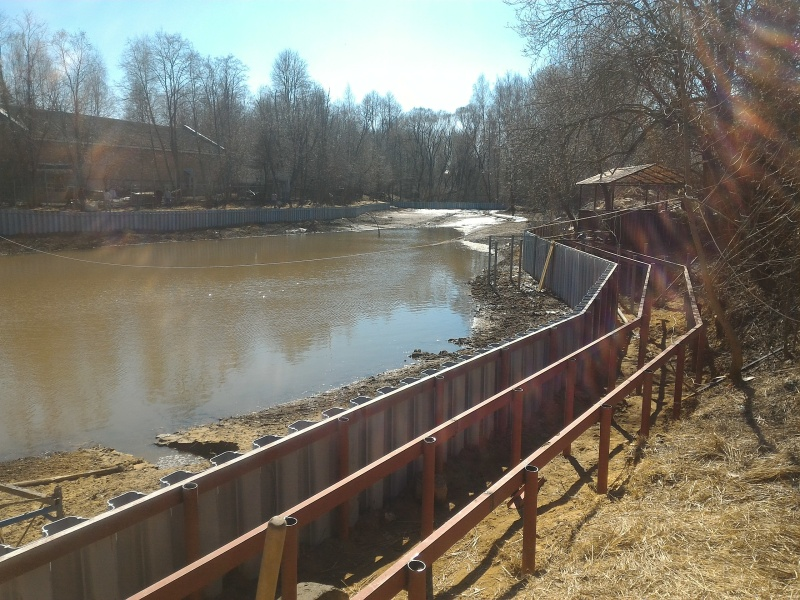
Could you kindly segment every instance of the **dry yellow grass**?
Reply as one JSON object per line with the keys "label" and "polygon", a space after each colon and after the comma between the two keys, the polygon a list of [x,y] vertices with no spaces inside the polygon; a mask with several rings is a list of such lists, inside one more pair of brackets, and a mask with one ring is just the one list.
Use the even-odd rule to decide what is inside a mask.
{"label": "dry yellow grass", "polygon": [[522,578],[519,568],[522,536],[520,522],[514,513],[502,506],[433,567],[436,598],[800,598],[800,369],[797,364],[774,361],[759,364],[746,388],[736,388],[725,382],[702,393],[687,403],[693,408],[679,421],[668,420],[669,404],[663,409],[647,441],[636,439],[641,398],[629,397],[629,405],[614,416],[619,429],[612,434],[611,487],[609,495],[596,495],[592,484],[596,459],[596,430],[584,435],[573,448],[574,459],[557,459],[542,471],[548,482],[540,496],[536,575]]}

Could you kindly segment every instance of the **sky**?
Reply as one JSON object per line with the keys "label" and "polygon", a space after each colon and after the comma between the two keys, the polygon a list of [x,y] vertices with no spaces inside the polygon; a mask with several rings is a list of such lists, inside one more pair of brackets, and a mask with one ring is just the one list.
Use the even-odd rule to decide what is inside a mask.
{"label": "sky", "polygon": [[531,61],[524,56],[524,40],[510,28],[515,24],[514,10],[499,0],[0,0],[0,10],[13,19],[28,10],[47,24],[50,30],[85,31],[91,43],[101,52],[113,83],[122,76],[117,66],[126,40],[159,31],[182,34],[202,56],[236,56],[249,68],[250,87],[254,92],[268,83],[273,61],[283,49],[295,50],[307,63],[310,77],[328,91],[333,101],[341,98],[349,84],[357,103],[370,91],[393,94],[405,112],[417,106],[450,112],[469,103],[474,84],[482,73],[490,84],[508,72],[528,75]]}

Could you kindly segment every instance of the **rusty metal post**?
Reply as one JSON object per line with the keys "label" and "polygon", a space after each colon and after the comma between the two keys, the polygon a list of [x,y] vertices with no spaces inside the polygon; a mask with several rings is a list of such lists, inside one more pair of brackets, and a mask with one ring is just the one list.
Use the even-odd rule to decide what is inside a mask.
{"label": "rusty metal post", "polygon": [[652,395],[653,371],[645,371],[643,378],[643,382],[641,416],[641,420],[640,435],[644,438],[648,437],[650,426],[650,415],[652,399]]}
{"label": "rusty metal post", "polygon": [[630,312],[632,315],[636,315],[636,304],[635,300],[636,288],[636,267],[632,264],[630,264],[629,269],[629,286]]}
{"label": "rusty metal post", "polygon": [[606,381],[606,386],[607,392],[611,392],[615,388],[617,377],[617,358],[616,335],[611,335],[606,345],[606,358],[607,362]]}
{"label": "rusty metal post", "polygon": [[427,596],[427,575],[426,577],[427,566],[424,562],[418,559],[413,559],[407,563],[407,588],[409,600],[426,600]]}
{"label": "rusty metal post", "polygon": [[678,346],[676,357],[675,379],[674,384],[673,407],[672,417],[679,420],[682,406],[682,392],[684,375],[686,346],[683,343]]}
{"label": "rusty metal post", "polygon": [[[200,542],[199,499],[198,483],[190,482],[182,485],[182,500],[184,512],[184,537],[185,543],[186,563],[190,564],[201,557]],[[198,600],[202,597],[200,591],[196,591],[187,596],[188,600]]]}
{"label": "rusty metal post", "polygon": [[[645,364],[647,347],[649,340],[649,331],[651,312],[652,299],[650,294],[645,291],[643,301],[643,308],[641,320],[639,328],[639,342],[637,366],[637,370],[641,369]],[[641,387],[637,385],[637,392],[641,392]]]}
{"label": "rusty metal post", "polygon": [[520,241],[520,246],[518,264],[518,289],[521,289],[522,278],[523,266],[522,268],[523,262],[524,234]]}
{"label": "rusty metal post", "polygon": [[297,600],[298,573],[299,531],[298,522],[296,518],[289,516],[285,516],[286,530],[283,555],[281,559],[281,596],[283,600]]}
{"label": "rusty metal post", "polygon": [[522,444],[523,406],[523,400],[524,390],[521,388],[515,388],[512,392],[512,438],[511,461],[511,467],[516,466],[521,460]]}
{"label": "rusty metal post", "polygon": [[706,326],[704,323],[698,333],[696,355],[695,384],[698,388],[702,383],[703,378],[702,374],[705,362],[705,346],[707,345],[706,332]]}
{"label": "rusty metal post", "polygon": [[[338,419],[338,473],[340,481],[346,478],[350,473],[349,463],[350,459],[349,428],[349,418],[341,415]],[[346,500],[338,507],[338,531],[340,539],[345,540],[349,538],[350,510],[350,501]]]}
{"label": "rusty metal post", "polygon": [[601,407],[600,414],[600,431],[597,479],[597,494],[605,494],[608,490],[608,477],[610,446],[610,432],[613,413],[613,406],[605,404]]}
{"label": "rusty metal post", "polygon": [[[567,362],[567,370],[565,396],[564,413],[564,427],[568,426],[572,421],[574,416],[574,406],[575,390],[577,375],[577,360],[573,358]],[[567,445],[563,451],[563,456],[567,457],[571,455],[571,445]]]}
{"label": "rusty metal post", "polygon": [[423,454],[423,470],[422,493],[421,522],[421,538],[424,539],[430,535],[434,529],[434,508],[435,490],[436,438],[431,436],[424,439]]}
{"label": "rusty metal post", "polygon": [[525,469],[523,516],[522,574],[534,574],[535,568],[536,538],[538,503],[538,492],[539,486],[538,471],[538,467],[533,465],[528,465]]}
{"label": "rusty metal post", "polygon": [[[446,381],[444,375],[437,375],[435,378],[434,403],[434,420],[436,427],[445,422],[446,406],[445,387]],[[446,444],[441,444],[436,446],[436,473],[442,473],[444,469],[444,465],[446,461]]]}
{"label": "rusty metal post", "polygon": [[182,497],[184,512],[184,523],[186,555],[187,563],[191,563],[200,558],[199,504],[198,483],[190,482],[182,485]]}

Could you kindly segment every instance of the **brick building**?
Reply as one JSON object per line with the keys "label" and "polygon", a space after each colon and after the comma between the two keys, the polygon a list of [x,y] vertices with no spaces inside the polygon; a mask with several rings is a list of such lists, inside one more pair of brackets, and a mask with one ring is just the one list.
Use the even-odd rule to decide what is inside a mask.
{"label": "brick building", "polygon": [[115,188],[120,195],[138,192],[168,192],[180,189],[184,196],[209,196],[217,191],[220,168],[225,149],[214,141],[184,125],[177,132],[177,156],[170,148],[170,133],[167,127],[115,119],[39,110],[31,111],[22,117],[0,109],[0,204],[25,204],[59,203],[77,197],[79,188],[84,189],[87,196]]}

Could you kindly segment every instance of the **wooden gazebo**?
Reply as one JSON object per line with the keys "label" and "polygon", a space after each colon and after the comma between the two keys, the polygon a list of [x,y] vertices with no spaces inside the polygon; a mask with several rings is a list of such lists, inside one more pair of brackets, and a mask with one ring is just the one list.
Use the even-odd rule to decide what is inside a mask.
{"label": "wooden gazebo", "polygon": [[579,186],[581,202],[583,201],[583,190],[585,186],[593,186],[594,192],[594,210],[597,211],[597,204],[598,188],[603,194],[606,212],[614,210],[613,206],[616,187],[639,187],[645,189],[645,204],[647,204],[647,197],[651,188],[655,188],[657,195],[660,189],[667,187],[680,187],[684,185],[684,179],[678,172],[655,163],[615,168],[575,183]]}

